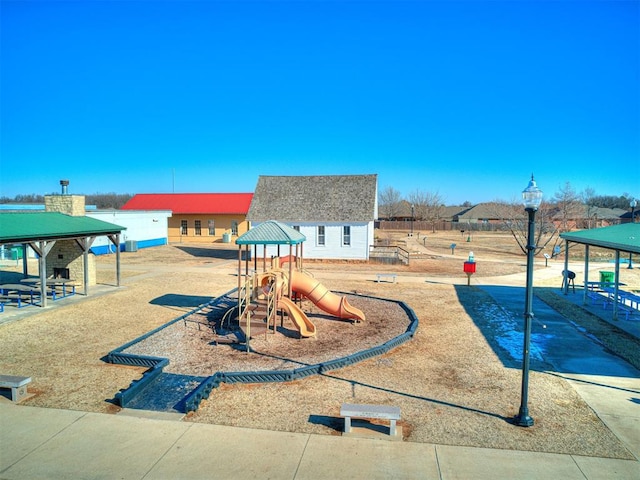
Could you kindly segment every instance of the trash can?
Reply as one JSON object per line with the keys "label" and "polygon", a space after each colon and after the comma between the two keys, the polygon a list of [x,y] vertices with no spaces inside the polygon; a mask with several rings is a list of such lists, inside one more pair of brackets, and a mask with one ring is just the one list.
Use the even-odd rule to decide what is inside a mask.
{"label": "trash can", "polygon": [[224,233],[222,237],[223,244],[224,243],[230,243],[231,239],[231,235],[228,233]]}
{"label": "trash can", "polygon": [[613,283],[614,281],[614,272],[606,271],[600,271],[600,282],[603,283]]}

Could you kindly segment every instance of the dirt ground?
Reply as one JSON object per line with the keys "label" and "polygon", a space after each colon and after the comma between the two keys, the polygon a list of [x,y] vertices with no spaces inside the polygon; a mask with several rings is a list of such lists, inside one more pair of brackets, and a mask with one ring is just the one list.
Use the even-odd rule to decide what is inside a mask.
{"label": "dirt ground", "polygon": [[[387,354],[339,370],[293,382],[244,385],[221,385],[186,421],[321,434],[338,435],[342,429],[339,409],[342,402],[398,405],[401,409],[405,441],[551,452],[619,458],[634,458],[565,381],[551,373],[548,365],[532,363],[529,408],[537,423],[526,430],[510,423],[519,408],[521,372],[519,364],[492,349],[486,335],[474,322],[471,313],[494,301],[479,288],[465,286],[461,266],[469,250],[473,250],[479,267],[477,278],[525,273],[525,259],[507,234],[475,234],[469,243],[456,232],[408,236],[404,233],[383,232],[378,234],[410,251],[414,256],[409,266],[338,262],[305,262],[305,268],[331,290],[405,302],[419,318],[420,325],[414,338]],[[113,400],[116,393],[140,377],[144,369],[107,364],[103,359],[108,352],[237,287],[237,249],[220,244],[163,246],[122,254],[122,287],[115,287],[114,255],[98,257],[98,284],[88,297],[76,295],[42,311],[35,309],[15,321],[0,324],[0,373],[32,376],[26,405],[112,413],[119,411]],[[317,339],[299,339],[281,334],[276,343],[280,359],[299,361],[300,350],[311,344],[323,351],[333,348],[327,341],[332,322],[351,334],[361,326],[320,318]],[[401,312],[380,310],[372,301],[360,305],[376,326],[386,315],[393,318],[390,327],[403,329],[407,321]],[[200,353],[188,363],[204,374],[218,368],[211,357]],[[399,274],[398,283],[375,283],[375,273],[387,271]],[[461,278],[461,284],[425,282],[424,277]],[[235,351],[236,361],[251,362],[256,355]],[[2,267],[2,282],[17,273],[12,267]],[[366,328],[348,342],[356,344],[367,337]],[[640,275],[626,278],[626,283],[640,287]],[[266,342],[255,344],[255,349],[266,349]],[[457,244],[454,256],[450,245]],[[637,269],[624,275],[636,275]]]}

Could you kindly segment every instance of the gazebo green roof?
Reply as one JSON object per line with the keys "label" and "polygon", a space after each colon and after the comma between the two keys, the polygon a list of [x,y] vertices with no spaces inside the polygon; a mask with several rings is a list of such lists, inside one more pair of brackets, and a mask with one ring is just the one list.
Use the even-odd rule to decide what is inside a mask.
{"label": "gazebo green roof", "polygon": [[298,231],[278,221],[271,220],[262,223],[251,229],[236,239],[235,243],[239,245],[265,245],[269,244],[284,245],[293,245],[301,243],[305,241],[306,237]]}
{"label": "gazebo green roof", "polygon": [[38,212],[14,213],[0,213],[0,244],[25,243],[41,240],[49,240],[99,236],[119,233],[127,228],[85,216],[72,216],[56,212]]}
{"label": "gazebo green roof", "polygon": [[626,223],[618,225],[561,234],[560,237],[567,241],[577,243],[594,246],[631,253],[640,254],[640,223]]}

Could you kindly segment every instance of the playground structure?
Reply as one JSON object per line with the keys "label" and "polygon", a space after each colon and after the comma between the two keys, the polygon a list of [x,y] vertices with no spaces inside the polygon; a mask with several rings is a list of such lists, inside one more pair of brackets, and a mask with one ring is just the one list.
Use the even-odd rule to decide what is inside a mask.
{"label": "playground structure", "polygon": [[[271,220],[260,224],[239,237],[235,242],[239,246],[238,259],[238,306],[226,313],[221,325],[231,325],[231,318],[235,313],[238,329],[244,329],[244,341],[249,352],[251,335],[264,331],[265,337],[269,331],[275,333],[277,329],[277,318],[279,312],[281,327],[284,327],[284,313],[293,324],[301,338],[313,337],[316,333],[316,327],[300,306],[303,297],[307,298],[323,311],[331,315],[356,322],[365,321],[365,316],[363,312],[349,304],[346,299],[331,292],[302,268],[302,244],[307,238],[298,231],[277,221]],[[262,247],[262,272],[258,274],[258,246]],[[289,245],[289,254],[281,257],[280,248],[284,245]],[[277,249],[267,262],[268,246]],[[220,342],[230,342],[229,337],[220,336]],[[252,258],[254,263],[253,268],[248,268]],[[253,254],[248,248],[253,247]]]}
{"label": "playground structure", "polygon": [[[364,313],[348,303],[347,299],[330,291],[302,267],[302,242],[307,239],[296,230],[274,221],[268,221],[257,226],[238,238],[238,288],[201,306],[109,353],[107,357],[110,363],[149,367],[141,378],[116,394],[115,400],[122,407],[151,410],[188,412],[197,410],[201,402],[222,383],[250,383],[287,382],[345,367],[373,357],[387,353],[413,337],[418,327],[418,320],[413,311],[401,302],[392,301],[403,310],[398,319],[408,325],[405,331],[382,337],[377,345],[364,348],[357,341],[342,343],[349,349],[327,360],[324,349],[320,358],[312,356],[301,361],[299,356],[290,361],[278,355],[277,369],[257,369],[219,370],[212,374],[188,370],[178,373],[163,372],[170,360],[169,356],[141,354],[128,350],[179,324],[197,324],[198,331],[203,323],[212,327],[213,335],[206,340],[207,345],[223,343],[245,344],[247,352],[251,352],[250,342],[252,334],[275,332],[278,312],[283,325],[285,313],[302,338],[315,337],[317,328],[298,304],[305,297],[328,314],[357,323],[365,320]],[[383,326],[376,326],[377,311],[372,311],[371,320],[359,332],[374,328],[377,334],[395,323],[385,318]],[[320,341],[302,344],[304,352],[314,351],[314,345],[327,345]],[[262,245],[262,272],[258,272],[258,245]],[[267,244],[278,248],[267,262]],[[289,245],[289,255],[280,256],[281,245]],[[282,368],[283,359],[289,367]],[[374,299],[386,303],[390,300]],[[180,334],[170,338],[183,338]],[[194,363],[187,361],[189,369]],[[248,249],[253,245],[253,255]],[[212,355],[208,348],[206,356]],[[251,259],[254,265],[249,269]],[[370,305],[372,298],[366,298]]]}
{"label": "playground structure", "polygon": [[[298,332],[301,338],[307,338],[316,335],[316,327],[300,306],[302,298],[306,298],[323,311],[333,316],[357,323],[366,319],[364,312],[349,304],[345,297],[333,293],[320,282],[302,269],[301,259],[292,255],[282,257],[271,258],[271,267],[266,271],[248,276],[238,291],[238,305],[236,309],[239,328],[243,329],[248,351],[251,337],[263,332],[266,336],[268,332],[276,333],[278,317],[280,318],[280,326],[283,327],[285,314]],[[288,269],[282,267],[288,265]]]}

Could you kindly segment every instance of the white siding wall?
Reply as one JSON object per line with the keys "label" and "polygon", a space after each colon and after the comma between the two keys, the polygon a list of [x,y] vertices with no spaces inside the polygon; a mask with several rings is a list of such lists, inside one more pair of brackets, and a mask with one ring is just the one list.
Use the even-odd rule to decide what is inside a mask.
{"label": "white siding wall", "polygon": [[[126,240],[135,240],[142,243],[146,242],[158,244],[165,244],[167,239],[168,231],[168,218],[173,214],[169,211],[129,211],[115,210],[113,211],[99,211],[87,212],[86,216],[125,227],[127,228],[122,233],[120,240],[123,245]],[[105,236],[97,237],[92,247],[96,248],[105,247],[111,244]]]}
{"label": "white siding wall", "polygon": [[[300,232],[308,238],[303,244],[303,258],[314,259],[336,259],[359,260],[368,260],[369,246],[373,244],[374,238],[374,226],[372,221],[368,223],[353,223],[349,224],[335,223],[321,223],[325,228],[325,245],[318,245],[317,229],[318,224],[287,223],[292,227],[300,226]],[[345,225],[351,226],[351,242],[349,246],[343,245],[343,229]],[[277,245],[268,245],[267,250],[267,257],[277,256]],[[289,246],[280,245],[280,256],[289,255]],[[262,246],[257,246],[257,257],[262,258]],[[293,251],[295,252],[295,245]]]}

